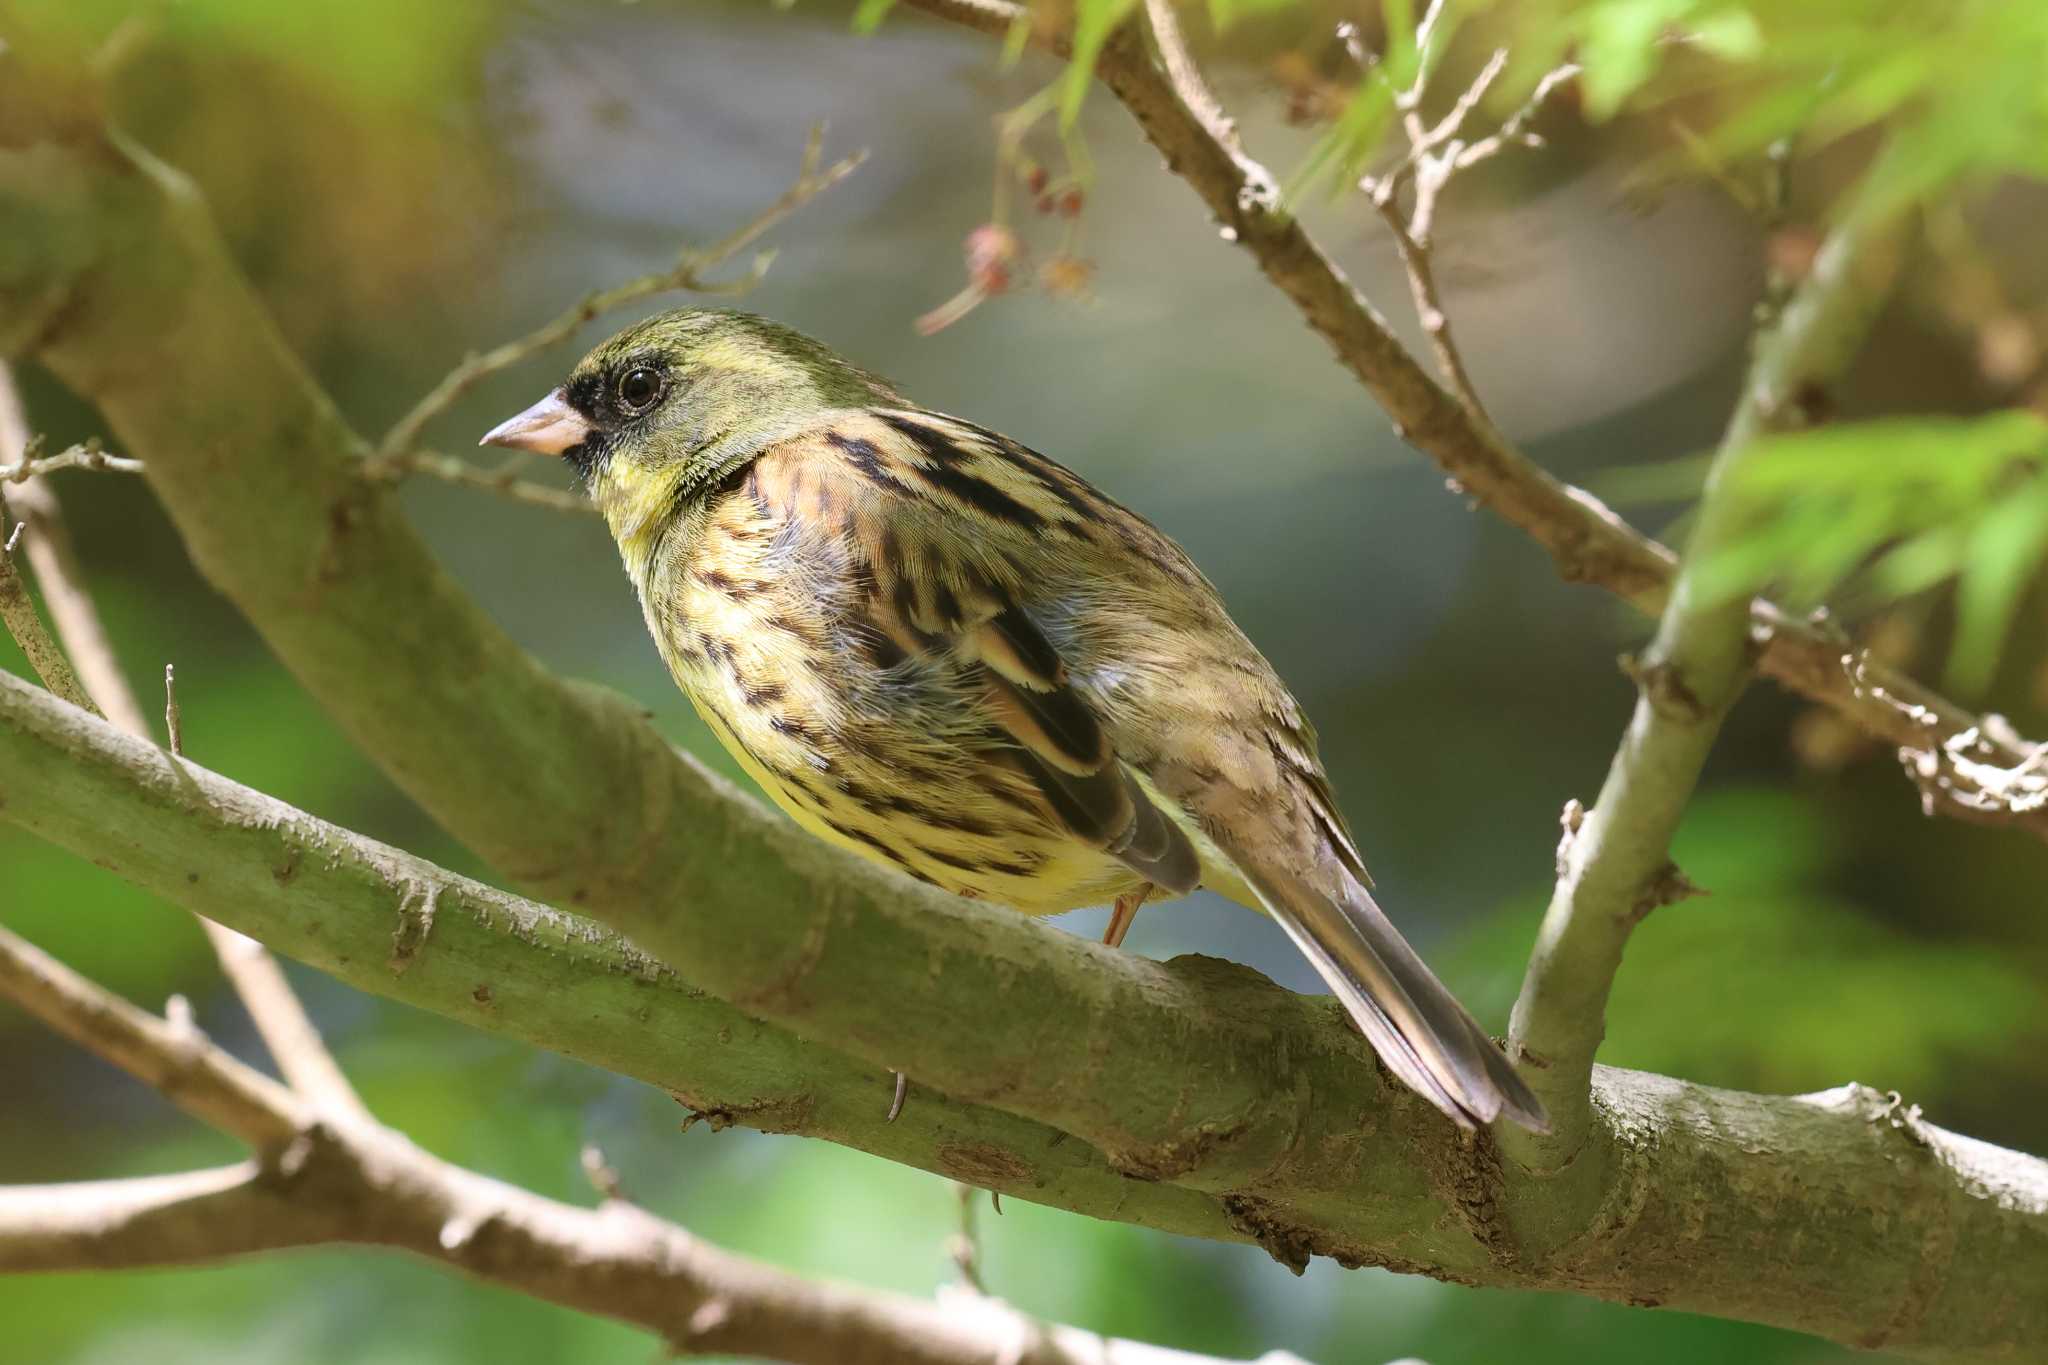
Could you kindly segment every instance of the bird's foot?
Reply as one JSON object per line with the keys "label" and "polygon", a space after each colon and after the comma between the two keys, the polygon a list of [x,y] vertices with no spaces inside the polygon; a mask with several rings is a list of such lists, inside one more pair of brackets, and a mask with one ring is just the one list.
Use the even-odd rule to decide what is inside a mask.
{"label": "bird's foot", "polygon": [[1112,947],[1120,947],[1139,909],[1156,890],[1152,885],[1147,884],[1134,891],[1117,897],[1113,904],[1113,913],[1102,939],[1103,944]]}

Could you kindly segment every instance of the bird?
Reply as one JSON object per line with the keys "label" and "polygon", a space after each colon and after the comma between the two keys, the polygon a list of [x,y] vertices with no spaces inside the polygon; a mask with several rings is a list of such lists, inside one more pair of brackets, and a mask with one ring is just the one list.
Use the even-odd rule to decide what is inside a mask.
{"label": "bird", "polygon": [[1068,468],[990,429],[924,408],[806,334],[743,311],[691,308],[651,316],[601,343],[546,397],[488,432],[482,443],[559,457],[572,466],[611,531],[660,656],[711,732],[778,807],[810,834],[945,891],[1035,915],[1113,904],[1106,942],[1118,946],[1140,906],[1207,888],[1275,920],[1328,985],[1391,1073],[1463,1129],[1505,1120],[1543,1131],[1545,1109],[1494,1041],[1421,960],[1372,898],[1366,866],[1321,763],[1311,721],[1189,556],[1169,536]]}

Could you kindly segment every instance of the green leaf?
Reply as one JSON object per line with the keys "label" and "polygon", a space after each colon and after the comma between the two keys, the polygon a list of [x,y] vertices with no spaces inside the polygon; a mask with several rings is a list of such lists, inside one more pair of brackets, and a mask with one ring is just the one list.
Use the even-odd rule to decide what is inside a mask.
{"label": "green leaf", "polygon": [[1297,0],[1209,0],[1209,10],[1212,24],[1219,32],[1226,29],[1242,16],[1272,13],[1294,8]]}
{"label": "green leaf", "polygon": [[852,21],[854,31],[861,34],[868,34],[875,31],[894,5],[895,0],[859,0]]}
{"label": "green leaf", "polygon": [[1740,6],[1731,6],[1720,11],[1695,18],[1687,24],[1687,35],[1704,50],[1731,61],[1749,61],[1758,56],[1764,48],[1764,36],[1756,18],[1747,9]]}
{"label": "green leaf", "polygon": [[1284,210],[1292,211],[1312,188],[1328,179],[1333,193],[1342,193],[1384,139],[1393,111],[1393,87],[1377,69],[1366,76],[1335,122],[1318,139],[1283,188],[1279,203]]}
{"label": "green leaf", "polygon": [[[1733,500],[1741,531],[1710,551],[1693,572],[1703,598],[1718,601],[1755,592],[1775,580],[1801,603],[1818,601],[1862,570],[1861,583],[1889,598],[1921,590],[1984,563],[2023,576],[2044,548],[2028,534],[2048,535],[2015,506],[2010,487],[2016,465],[2048,457],[2048,423],[2029,411],[2015,410],[1974,418],[1892,418],[1767,437],[1750,448],[1720,495]],[[1971,591],[1980,594],[1966,650],[1982,651],[2009,625],[2013,602],[1989,580]],[[2048,472],[2034,470],[2032,482],[2048,481]],[[1988,655],[1966,651],[1964,658],[1981,662]]]}
{"label": "green leaf", "polygon": [[1766,437],[1756,442],[1739,468],[1737,486],[1746,495],[1772,495],[1819,483],[1842,486],[1895,486],[1909,480],[1977,480],[1992,464],[2048,447],[2048,421],[2026,409],[2010,409],[1978,417],[1891,417],[1828,426]]}
{"label": "green leaf", "polygon": [[1137,0],[1078,0],[1075,11],[1071,60],[1062,78],[1059,105],[1059,124],[1063,132],[1071,129],[1084,102],[1097,60],[1108,39],[1135,7]]}
{"label": "green leaf", "polygon": [[1946,669],[1948,685],[1957,692],[1974,695],[1989,685],[2013,617],[2048,548],[2048,476],[2037,474],[2027,489],[1997,506],[1983,521],[1971,541],[1970,552],[1958,584],[1956,628]]}
{"label": "green leaf", "polygon": [[1660,63],[1659,43],[1667,29],[1691,8],[1690,0],[1631,0],[1627,3],[1607,3],[1594,6],[1584,14],[1580,34],[1584,72],[1581,79],[1587,115],[1598,122],[1612,117],[1630,96],[1647,81]]}

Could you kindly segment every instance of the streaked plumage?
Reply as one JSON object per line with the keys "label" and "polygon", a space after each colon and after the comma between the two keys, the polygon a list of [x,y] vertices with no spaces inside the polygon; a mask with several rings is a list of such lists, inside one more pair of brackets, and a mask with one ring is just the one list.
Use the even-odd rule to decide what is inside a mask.
{"label": "streaked plumage", "polygon": [[921,408],[805,337],[747,314],[684,310],[644,322],[597,348],[556,393],[485,438],[571,458],[612,529],[664,660],[705,721],[776,803],[809,832],[944,889],[1041,915],[1143,894],[1182,895],[1200,884],[1274,916],[1338,994],[1392,1071],[1462,1125],[1507,1116],[1540,1127],[1541,1109],[1489,1038],[1420,962],[1370,899],[1364,865],[1317,758],[1314,732],[1282,682],[1227,615],[1216,592],[1176,543],[1064,467],[995,433]]}

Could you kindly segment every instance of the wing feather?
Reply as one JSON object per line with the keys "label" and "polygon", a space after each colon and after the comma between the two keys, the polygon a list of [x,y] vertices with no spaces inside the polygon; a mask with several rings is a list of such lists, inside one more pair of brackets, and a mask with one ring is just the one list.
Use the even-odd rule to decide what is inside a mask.
{"label": "wing feather", "polygon": [[[1009,762],[1041,793],[1050,812],[1075,838],[1102,849],[1153,883],[1178,895],[1193,890],[1200,880],[1200,861],[1183,830],[1159,810],[1122,760],[1101,714],[1073,680],[1062,653],[1022,600],[1030,577],[1014,555],[1003,553],[1006,531],[1046,535],[1057,522],[1072,523],[1072,492],[996,450],[983,433],[925,414],[890,412],[826,444],[846,457],[842,467],[860,478],[868,523],[892,528],[888,545],[875,546],[870,610],[877,630],[913,654],[949,654],[968,670],[964,683],[980,689],[979,702]],[[932,515],[933,498],[945,499],[940,515]]]}

